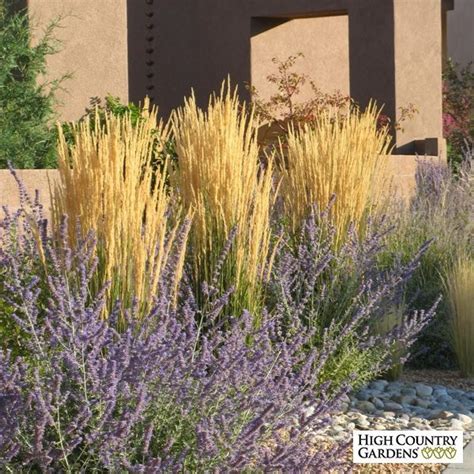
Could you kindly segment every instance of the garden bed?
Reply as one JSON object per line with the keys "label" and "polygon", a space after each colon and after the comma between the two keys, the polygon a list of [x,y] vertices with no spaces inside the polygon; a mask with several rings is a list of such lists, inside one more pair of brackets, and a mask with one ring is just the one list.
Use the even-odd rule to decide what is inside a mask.
{"label": "garden bed", "polygon": [[[25,211],[6,215],[1,222],[0,242],[3,351],[0,355],[0,379],[7,381],[0,396],[12,400],[4,414],[5,437],[0,433],[0,466],[70,471],[86,469],[183,472],[234,471],[256,468],[266,471],[299,472],[346,472],[353,468],[348,450],[354,430],[464,430],[466,443],[472,436],[474,393],[470,385],[454,387],[414,374],[393,382],[377,379],[383,374],[398,378],[414,343],[433,321],[437,310],[446,320],[450,310],[439,303],[446,256],[469,244],[462,220],[469,217],[468,181],[453,176],[434,158],[389,156],[394,185],[405,200],[416,192],[408,207],[388,188],[381,162],[392,142],[387,129],[377,127],[377,110],[355,111],[339,123],[326,116],[317,127],[289,131],[286,152],[261,166],[261,150],[254,139],[257,124],[243,111],[236,95],[224,89],[203,114],[192,97],[173,119],[171,152],[168,130],[152,110],[134,124],[127,116],[95,112],[93,129],[88,121],[71,128],[72,140],[61,135],[58,149],[61,186],[55,187],[54,218],[49,223],[40,204],[25,195],[39,188],[45,208],[51,183],[58,178],[58,171],[4,171],[1,198],[10,209],[23,205]],[[369,466],[368,470],[397,472],[397,465],[382,469]],[[416,470],[435,473],[439,465]]]}

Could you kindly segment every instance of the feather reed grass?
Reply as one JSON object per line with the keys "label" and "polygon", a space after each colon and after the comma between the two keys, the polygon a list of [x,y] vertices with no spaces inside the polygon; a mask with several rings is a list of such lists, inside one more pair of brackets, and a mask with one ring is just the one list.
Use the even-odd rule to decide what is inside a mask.
{"label": "feather reed grass", "polygon": [[380,111],[372,104],[363,112],[356,108],[335,118],[333,113],[323,113],[312,123],[299,128],[290,127],[286,143],[280,146],[282,156],[281,163],[282,180],[281,193],[284,199],[286,213],[291,223],[293,231],[297,231],[300,224],[316,203],[322,210],[329,205],[333,197],[336,196],[335,204],[330,206],[331,218],[335,226],[338,241],[342,239],[351,223],[358,228],[362,227],[369,208],[378,201],[386,182],[385,161],[383,155],[389,154],[391,148],[388,127],[378,128],[377,121]]}
{"label": "feather reed grass", "polygon": [[463,251],[454,266],[448,273],[445,283],[448,297],[450,303],[452,316],[451,320],[453,341],[453,345],[458,361],[460,369],[463,375],[469,377],[474,377],[474,271],[474,259]]}
{"label": "feather reed grass", "polygon": [[[97,110],[94,118],[72,126],[74,145],[69,145],[60,127],[59,130],[59,182],[54,186],[52,202],[54,228],[58,229],[63,215],[67,215],[70,222],[70,238],[73,245],[76,237],[74,224],[79,223],[82,233],[93,231],[97,238],[97,252],[100,264],[97,279],[97,288],[110,281],[108,297],[111,306],[118,298],[126,307],[137,301],[143,313],[148,309],[159,289],[160,280],[171,258],[184,259],[186,236],[179,236],[179,219],[174,220],[170,212],[172,201],[166,183],[166,164],[162,170],[154,170],[152,164],[153,153],[169,137],[169,127],[157,121],[157,110],[149,108],[146,101],[142,118],[134,125],[129,114],[119,118],[107,112],[101,123]],[[180,249],[175,248],[178,240],[181,240]],[[178,271],[174,278],[179,279],[182,272]]]}
{"label": "feather reed grass", "polygon": [[228,288],[232,283],[235,291],[231,305],[236,312],[244,308],[258,313],[262,300],[262,286],[266,265],[271,258],[271,238],[270,215],[275,195],[273,181],[273,166],[271,157],[264,169],[259,163],[259,148],[257,142],[258,125],[252,111],[246,110],[239,100],[236,90],[232,92],[229,84],[223,84],[220,94],[211,96],[206,112],[198,108],[194,95],[185,101],[185,106],[175,112],[172,122],[178,160],[178,167],[171,177],[171,183],[179,194],[185,206],[193,209],[193,226],[191,234],[191,251],[196,282],[211,281],[216,269],[222,264],[219,260],[231,234],[236,231],[232,246],[220,274],[219,287]]}

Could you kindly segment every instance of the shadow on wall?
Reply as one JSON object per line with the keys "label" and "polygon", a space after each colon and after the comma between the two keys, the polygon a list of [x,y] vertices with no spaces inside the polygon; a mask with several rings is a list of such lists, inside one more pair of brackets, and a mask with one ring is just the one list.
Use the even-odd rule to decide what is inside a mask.
{"label": "shadow on wall", "polygon": [[[251,59],[251,83],[261,94],[262,98],[269,99],[276,91],[276,87],[269,85],[268,76],[275,74],[276,68],[273,58],[282,61],[291,56],[303,55],[295,66],[295,73],[309,77],[319,89],[325,93],[341,92],[345,96],[350,96],[349,65],[349,22],[347,14],[310,18],[292,19],[252,18]],[[311,100],[314,95],[309,86],[298,99],[302,101]],[[298,42],[293,41],[297,36]]]}
{"label": "shadow on wall", "polygon": [[[188,95],[193,87],[200,105],[205,105],[211,92],[218,90],[223,80],[229,75],[239,88],[244,99],[248,98],[244,86],[252,80],[252,59],[251,40],[272,29],[285,28],[292,20],[301,19],[311,20],[327,16],[332,18],[345,15],[347,19],[350,95],[364,107],[373,98],[385,105],[385,114],[394,116],[396,108],[395,73],[395,50],[394,11],[393,2],[381,2],[377,0],[362,0],[355,3],[345,0],[333,0],[320,3],[308,0],[268,2],[268,0],[242,0],[236,8],[231,3],[214,0],[203,2],[173,1],[173,8],[166,0],[142,2],[138,9],[135,0],[128,0],[128,45],[130,100],[135,101],[142,100],[145,95],[152,97],[159,104],[161,115],[168,116],[172,109],[182,104],[183,97]],[[340,72],[336,70],[329,73],[335,78]]]}

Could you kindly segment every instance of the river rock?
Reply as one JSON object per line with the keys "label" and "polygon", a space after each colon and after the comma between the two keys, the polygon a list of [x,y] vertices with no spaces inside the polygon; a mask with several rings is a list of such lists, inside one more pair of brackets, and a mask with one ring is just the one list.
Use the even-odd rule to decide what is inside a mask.
{"label": "river rock", "polygon": [[372,382],[371,382],[369,386],[372,389],[378,392],[383,392],[389,383],[388,381],[384,380],[377,380]]}
{"label": "river rock", "polygon": [[435,388],[433,392],[432,396],[438,399],[441,397],[444,397],[449,396],[446,388]]}
{"label": "river rock", "polygon": [[364,401],[359,401],[356,406],[358,409],[364,412],[371,413],[375,411],[376,409],[375,405],[371,402],[363,400]]}
{"label": "river rock", "polygon": [[425,409],[430,407],[432,401],[421,398],[417,398],[419,399],[416,399],[416,406],[418,407],[425,408]]}
{"label": "river rock", "polygon": [[397,395],[393,397],[392,398],[393,401],[401,404],[402,405],[408,405],[412,404],[416,401],[416,397],[411,395]]}
{"label": "river rock", "polygon": [[414,397],[417,395],[417,392],[415,388],[409,387],[405,387],[401,389],[401,394],[404,395]]}
{"label": "river rock", "polygon": [[375,397],[371,400],[375,407],[380,410],[381,409],[385,408],[383,407],[385,406],[383,401],[378,398]]}
{"label": "river rock", "polygon": [[463,414],[457,414],[456,418],[464,424],[462,425],[464,425],[468,426],[472,424],[472,419],[470,416]]}
{"label": "river rock", "polygon": [[390,401],[385,403],[385,409],[389,411],[395,411],[395,412],[399,411],[403,411],[403,406],[395,402],[392,402]]}
{"label": "river rock", "polygon": [[433,392],[433,388],[427,385],[423,384],[416,384],[415,387],[417,395],[424,398],[429,397],[431,396]]}

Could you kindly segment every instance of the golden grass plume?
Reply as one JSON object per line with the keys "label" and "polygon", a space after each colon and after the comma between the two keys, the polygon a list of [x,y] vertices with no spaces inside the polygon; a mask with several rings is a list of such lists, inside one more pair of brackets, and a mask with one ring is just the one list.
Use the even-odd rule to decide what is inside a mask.
{"label": "golden grass plume", "polygon": [[379,199],[384,186],[385,176],[384,155],[388,155],[391,148],[388,127],[378,128],[379,111],[375,105],[371,103],[364,112],[355,107],[348,113],[335,117],[333,113],[323,113],[312,123],[299,128],[290,127],[287,140],[280,148],[283,158],[281,162],[282,179],[281,192],[284,199],[286,211],[294,232],[308,213],[312,206],[317,205],[322,209],[326,208],[335,194],[336,200],[331,209],[331,217],[336,228],[338,239],[344,236],[349,224],[360,226],[363,222],[368,209]]}
{"label": "golden grass plume", "polygon": [[[146,311],[157,293],[160,279],[173,251],[180,222],[172,222],[170,214],[171,198],[165,182],[166,164],[161,172],[151,167],[152,157],[166,141],[169,135],[169,128],[157,120],[157,109],[149,109],[148,101],[145,103],[141,119],[134,125],[129,115],[119,117],[107,112],[102,123],[97,109],[94,120],[88,119],[72,126],[74,144],[70,146],[60,128],[59,139],[59,181],[54,187],[52,201],[54,227],[58,228],[62,216],[67,214],[70,224],[70,240],[74,244],[75,237],[75,224],[79,221],[82,232],[94,231],[97,239],[97,251],[99,258],[98,288],[109,280],[111,284],[108,295],[110,306],[119,298],[127,307],[136,297],[142,311]],[[182,265],[185,249],[181,247],[179,259]],[[180,270],[175,277],[180,278]]]}
{"label": "golden grass plume", "polygon": [[184,206],[193,208],[192,251],[195,271],[199,280],[210,281],[226,241],[235,227],[237,232],[232,251],[221,273],[221,285],[232,283],[236,288],[234,301],[242,300],[242,306],[250,310],[256,310],[260,303],[260,288],[266,263],[270,256],[270,214],[274,198],[273,179],[273,167],[271,158],[264,170],[259,163],[259,148],[257,142],[258,125],[252,111],[246,110],[239,100],[236,90],[232,91],[229,84],[224,83],[219,95],[213,95],[206,110],[198,108],[194,95],[185,101],[184,107],[176,111],[172,121],[178,159],[177,171],[171,177],[172,184],[180,195]]}

